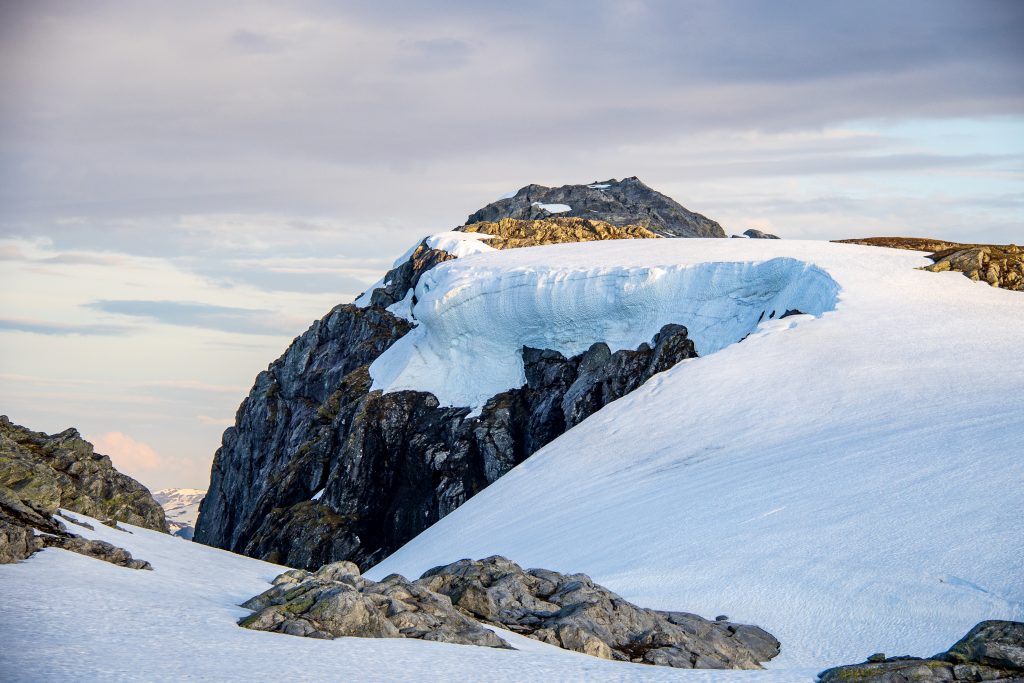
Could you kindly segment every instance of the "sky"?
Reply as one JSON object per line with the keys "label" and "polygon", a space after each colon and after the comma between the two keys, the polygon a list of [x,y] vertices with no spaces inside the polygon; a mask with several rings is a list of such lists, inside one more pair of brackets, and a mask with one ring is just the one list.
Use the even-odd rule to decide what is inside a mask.
{"label": "sky", "polygon": [[0,412],[39,432],[76,427],[118,466],[150,487],[207,487],[212,456],[255,376],[331,306],[350,301],[420,237],[461,224],[476,209],[528,183],[560,185],[634,176],[737,233],[754,226],[795,240],[902,234],[981,242],[1024,242],[1024,3],[1013,0],[798,1],[434,2],[197,2],[0,0]]}

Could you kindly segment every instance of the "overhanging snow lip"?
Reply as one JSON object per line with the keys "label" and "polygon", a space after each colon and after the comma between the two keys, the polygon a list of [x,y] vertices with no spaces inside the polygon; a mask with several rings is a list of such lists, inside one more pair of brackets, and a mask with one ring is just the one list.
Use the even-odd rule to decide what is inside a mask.
{"label": "overhanging snow lip", "polygon": [[525,380],[520,353],[523,346],[552,349],[571,357],[597,342],[606,342],[612,350],[638,347],[667,323],[685,324],[702,357],[745,338],[761,323],[793,310],[816,316],[835,309],[841,287],[826,270],[795,257],[780,256],[763,260],[721,261],[643,266],[598,265],[583,267],[523,264],[503,267],[500,261],[480,258],[449,261],[425,273],[416,290],[417,303],[413,312],[420,324],[370,365],[373,387],[384,391],[415,390],[432,392],[442,405],[480,408],[494,394],[524,385]]}

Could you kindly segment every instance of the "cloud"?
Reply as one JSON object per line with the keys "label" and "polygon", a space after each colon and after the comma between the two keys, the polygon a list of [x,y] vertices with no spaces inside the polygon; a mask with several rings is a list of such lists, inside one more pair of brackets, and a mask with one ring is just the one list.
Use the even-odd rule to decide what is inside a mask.
{"label": "cloud", "polygon": [[295,333],[295,321],[269,310],[241,308],[186,301],[150,300],[100,300],[83,305],[89,309],[126,316],[143,318],[164,324],[209,329],[242,334],[277,335]]}
{"label": "cloud", "polygon": [[160,468],[166,464],[163,459],[152,447],[121,432],[114,431],[101,434],[89,440],[93,443],[95,451],[109,456],[117,469],[133,477],[137,473],[150,473]]}
{"label": "cloud", "polygon": [[0,330],[12,331],[54,336],[80,335],[85,336],[123,336],[129,334],[133,331],[132,327],[103,324],[79,324],[20,319],[0,318]]}

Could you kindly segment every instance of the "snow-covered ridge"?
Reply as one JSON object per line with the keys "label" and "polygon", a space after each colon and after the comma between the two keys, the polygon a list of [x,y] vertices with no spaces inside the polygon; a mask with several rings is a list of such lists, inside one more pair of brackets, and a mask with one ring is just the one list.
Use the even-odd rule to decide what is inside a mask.
{"label": "snow-covered ridge", "polygon": [[[746,337],[762,322],[794,310],[817,316],[834,308],[840,287],[823,269],[790,257],[682,264],[666,259],[651,261],[664,265],[624,266],[598,260],[597,265],[575,262],[565,264],[542,262],[508,267],[508,259],[488,255],[444,263],[423,275],[417,288],[415,314],[420,325],[394,345],[369,368],[376,389],[391,391],[410,389],[432,392],[443,405],[481,408],[490,396],[526,383],[520,353],[522,346],[557,350],[567,356],[580,354],[596,342],[606,342],[613,350],[634,348],[651,339],[663,325],[673,322],[686,325],[700,355],[706,356]],[[529,249],[535,257],[541,250]]]}

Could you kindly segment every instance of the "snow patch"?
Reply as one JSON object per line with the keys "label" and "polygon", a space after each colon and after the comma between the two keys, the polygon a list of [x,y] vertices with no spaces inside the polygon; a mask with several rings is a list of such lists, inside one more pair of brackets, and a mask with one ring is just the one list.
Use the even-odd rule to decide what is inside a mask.
{"label": "snow patch", "polygon": [[474,254],[495,251],[493,248],[484,243],[495,236],[481,233],[473,233],[458,231],[436,233],[427,238],[426,243],[431,248],[445,251],[457,258],[463,258]]}
{"label": "snow patch", "polygon": [[606,184],[590,184],[592,185],[587,185],[588,188],[593,189],[603,190],[608,188],[612,185]]}
{"label": "snow patch", "polygon": [[414,294],[414,290],[410,288],[403,299],[387,307],[386,310],[396,316],[404,319],[410,322],[416,322],[412,310]]}
{"label": "snow patch", "polygon": [[571,211],[571,206],[564,204],[552,203],[554,204],[547,204],[539,202],[533,202],[531,206],[536,206],[543,210],[553,214]]}
{"label": "snow patch", "polygon": [[507,268],[491,260],[479,258],[443,264],[422,275],[416,290],[418,327],[395,343],[370,366],[373,388],[388,392],[408,389],[432,392],[444,406],[468,406],[478,411],[494,394],[524,385],[525,376],[520,352],[523,346],[556,350],[569,357],[581,353],[597,342],[605,342],[614,350],[635,348],[653,337],[666,323],[686,324],[700,356],[709,355],[753,332],[761,322],[793,309],[816,316],[834,308],[839,287],[823,270],[792,258],[775,258],[760,263],[732,262],[633,267],[603,265],[588,267],[537,265]]}
{"label": "snow patch", "polygon": [[319,501],[322,497],[325,491],[324,487],[314,494],[311,498],[311,500],[315,501]]}

